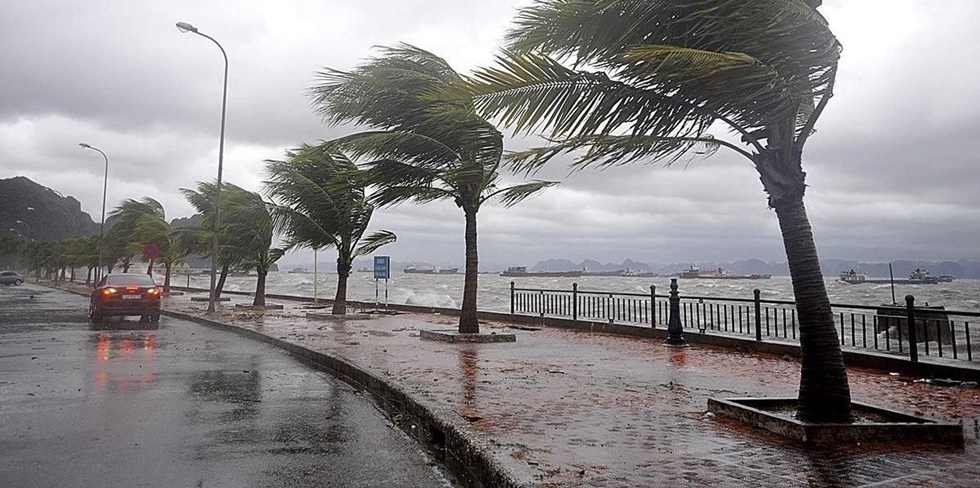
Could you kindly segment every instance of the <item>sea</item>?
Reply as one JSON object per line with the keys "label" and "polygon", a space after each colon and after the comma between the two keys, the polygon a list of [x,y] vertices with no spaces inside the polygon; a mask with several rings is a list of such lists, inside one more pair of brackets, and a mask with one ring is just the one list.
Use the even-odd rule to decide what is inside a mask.
{"label": "sea", "polygon": [[[962,279],[934,284],[898,285],[869,283],[863,284],[849,284],[841,282],[836,277],[826,277],[826,286],[831,303],[838,305],[866,305],[873,306],[889,303],[904,304],[906,295],[913,295],[917,306],[942,306],[949,310],[972,312],[980,312],[980,280]],[[407,274],[395,271],[389,280],[375,280],[372,272],[353,272],[348,281],[348,300],[459,309],[462,299],[464,275]],[[624,277],[608,276],[558,277],[505,277],[483,272],[479,277],[478,310],[509,313],[511,281],[518,288],[541,290],[569,290],[577,283],[579,291],[595,291],[648,294],[652,285],[657,295],[669,294],[670,277]],[[716,279],[678,279],[679,294],[685,296],[752,299],[754,289],[759,289],[763,299],[794,301],[790,277],[774,276],[769,279],[746,280]],[[337,275],[329,272],[307,273],[270,272],[267,279],[267,293],[307,297],[332,299],[336,293]],[[255,291],[256,276],[230,276],[225,283],[225,290],[248,292]],[[210,284],[209,275],[174,275],[172,284],[208,289]]]}

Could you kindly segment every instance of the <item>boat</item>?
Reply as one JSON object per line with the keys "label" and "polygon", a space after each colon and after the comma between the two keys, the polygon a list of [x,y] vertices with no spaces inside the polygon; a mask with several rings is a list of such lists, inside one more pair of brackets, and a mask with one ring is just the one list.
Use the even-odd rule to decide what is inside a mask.
{"label": "boat", "polygon": [[306,268],[294,268],[290,270],[289,269],[288,273],[304,274],[308,274],[311,272]]}
{"label": "boat", "polygon": [[745,280],[770,279],[772,275],[766,274],[732,275],[728,269],[724,268],[718,268],[709,272],[703,272],[696,266],[692,265],[686,270],[679,274],[679,278],[686,279],[730,279]]}
{"label": "boat", "polygon": [[588,271],[587,269],[582,271],[581,276],[617,277],[655,277],[658,275],[652,272],[635,269],[626,268],[613,271]]}
{"label": "boat", "polygon": [[864,271],[852,269],[848,271],[841,272],[839,277],[840,281],[850,284],[857,284],[864,283],[867,279],[867,275]]}
{"label": "boat", "polygon": [[500,276],[511,277],[581,277],[584,273],[581,271],[559,271],[555,272],[549,271],[528,271],[523,265],[518,267],[509,267],[504,271],[500,273]]}
{"label": "boat", "polygon": [[639,269],[632,269],[628,268],[624,270],[621,276],[626,277],[656,277],[660,275],[650,271],[646,271]]}
{"label": "boat", "polygon": [[583,270],[581,276],[624,276],[626,270],[620,269],[621,270],[609,271],[593,271]]}
{"label": "boat", "polygon": [[943,275],[939,275],[937,278],[938,282],[951,282],[955,280],[955,277],[951,275],[945,274]]}
{"label": "boat", "polygon": [[851,269],[840,274],[840,281],[850,284],[862,284],[866,283],[881,284],[936,284],[940,282],[940,278],[935,276],[930,275],[928,270],[923,268],[917,268],[910,274],[908,279],[876,279],[868,278],[866,273],[862,271]]}
{"label": "boat", "polygon": [[404,267],[403,272],[409,274],[458,274],[459,269],[458,267],[448,268],[430,267],[426,267],[422,268],[414,266],[409,266],[405,268]]}

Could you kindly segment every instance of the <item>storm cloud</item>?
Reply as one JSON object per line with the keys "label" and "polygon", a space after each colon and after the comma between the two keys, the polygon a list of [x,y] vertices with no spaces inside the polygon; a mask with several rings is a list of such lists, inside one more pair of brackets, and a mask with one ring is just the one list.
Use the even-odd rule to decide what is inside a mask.
{"label": "storm cloud", "polygon": [[[312,111],[307,91],[323,67],[348,70],[377,52],[372,47],[407,42],[443,56],[460,72],[491,64],[517,8],[531,1],[386,0],[164,2],[39,0],[6,4],[0,28],[0,177],[24,176],[79,200],[93,217],[101,211],[103,161],[99,155],[77,147],[83,141],[104,150],[110,159],[109,208],[126,198],[154,197],[163,203],[170,219],[193,213],[177,189],[215,178],[223,61],[217,47],[202,37],[180,33],[173,24],[185,20],[219,41],[228,52],[229,70],[225,180],[253,190],[260,190],[265,159],[280,159],[287,148],[348,133],[351,128],[326,126]],[[803,155],[809,183],[806,203],[821,257],[874,261],[980,259],[980,159],[975,143],[980,117],[980,64],[971,50],[980,31],[980,4],[972,0],[827,0],[821,8],[844,47],[835,93]],[[694,262],[758,258],[775,261],[784,259],[778,227],[753,167],[735,153],[722,151],[708,159],[670,166],[636,165],[571,173],[559,163],[534,176],[564,183],[510,209],[488,204],[479,214],[481,262],[527,265],[550,257],[607,261]],[[422,206],[406,205],[378,210],[372,227],[396,231],[400,241],[384,249],[397,260],[461,266],[463,259],[463,215],[451,202]],[[529,147],[534,138],[508,140],[508,148]],[[307,254],[285,256],[284,262],[306,262]]]}

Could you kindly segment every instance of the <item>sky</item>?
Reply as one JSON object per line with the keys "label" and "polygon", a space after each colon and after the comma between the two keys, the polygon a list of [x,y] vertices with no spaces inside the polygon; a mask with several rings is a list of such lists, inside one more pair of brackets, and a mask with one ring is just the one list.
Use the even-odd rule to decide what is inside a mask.
{"label": "sky", "polygon": [[[107,212],[127,198],[151,197],[163,203],[169,220],[194,213],[179,191],[216,178],[224,62],[217,46],[203,37],[178,31],[174,23],[184,20],[219,41],[228,54],[229,72],[223,180],[260,192],[266,159],[281,159],[287,149],[351,133],[352,128],[329,126],[313,113],[307,91],[322,68],[349,70],[378,52],[375,47],[407,42],[443,57],[461,74],[492,63],[517,10],[531,0],[295,0],[263,1],[5,0],[0,29],[0,178],[24,176],[77,200],[97,223],[101,218],[104,161],[99,153],[79,147],[85,141],[108,155]],[[980,3],[975,0],[826,0],[820,10],[844,47],[834,96],[803,153],[808,189],[805,201],[820,257],[867,261],[980,259],[980,75],[980,62],[972,49],[980,35]],[[783,263],[785,256],[775,214],[749,161],[723,149],[710,158],[679,165],[635,165],[573,173],[559,160],[536,176],[563,183],[509,209],[488,203],[478,214],[481,268],[533,264],[548,257],[618,263],[626,259],[652,263],[721,262],[752,258]],[[378,251],[397,261],[463,267],[463,213],[450,202],[423,205],[406,204],[377,210],[370,228],[395,231],[399,241]],[[310,262],[309,251],[288,253],[279,264]],[[527,148],[534,140],[509,137],[506,149]]]}

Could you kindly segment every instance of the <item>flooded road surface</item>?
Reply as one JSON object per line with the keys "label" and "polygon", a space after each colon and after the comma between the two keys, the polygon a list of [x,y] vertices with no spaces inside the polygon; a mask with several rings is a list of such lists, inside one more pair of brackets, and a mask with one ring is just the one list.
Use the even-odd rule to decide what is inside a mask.
{"label": "flooded road surface", "polygon": [[91,326],[85,319],[86,298],[29,284],[17,287],[0,287],[0,487],[104,486],[109,487],[164,487],[455,486],[417,445],[378,411],[372,401],[336,379],[307,367],[277,349],[230,334],[167,317],[158,324],[141,324],[134,317]]}

